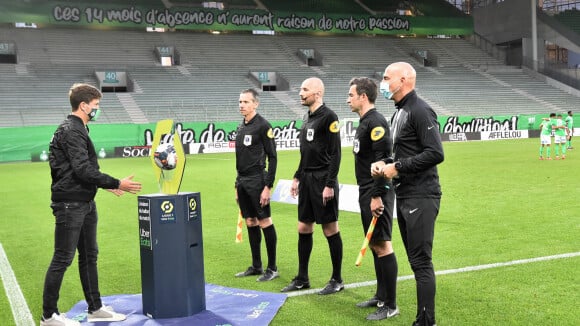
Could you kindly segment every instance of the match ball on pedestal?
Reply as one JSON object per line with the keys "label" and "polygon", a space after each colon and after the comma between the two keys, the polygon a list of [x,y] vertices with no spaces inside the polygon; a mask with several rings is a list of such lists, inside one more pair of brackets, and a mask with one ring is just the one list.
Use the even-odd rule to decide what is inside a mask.
{"label": "match ball on pedestal", "polygon": [[172,143],[164,143],[159,145],[156,149],[154,153],[154,161],[158,167],[164,170],[171,170],[175,168],[178,160],[177,154],[174,147]]}

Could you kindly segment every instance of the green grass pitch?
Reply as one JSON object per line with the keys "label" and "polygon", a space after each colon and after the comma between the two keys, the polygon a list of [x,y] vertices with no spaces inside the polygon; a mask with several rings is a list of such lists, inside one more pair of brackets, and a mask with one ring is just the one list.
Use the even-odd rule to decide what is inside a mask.
{"label": "green grass pitch", "polygon": [[[567,160],[538,161],[539,138],[509,141],[445,143],[445,161],[439,168],[443,192],[442,204],[435,231],[434,264],[437,271],[563,254],[580,252],[580,149],[569,151]],[[576,255],[572,257],[456,273],[437,276],[437,320],[439,325],[577,325],[580,296],[580,257]],[[233,275],[250,265],[250,253],[245,229],[243,244],[234,243],[238,208],[234,199],[235,160],[233,154],[189,155],[181,191],[201,191],[206,282],[232,287],[277,292],[295,276],[297,269],[296,206],[273,202],[273,218],[278,234],[278,265],[281,277],[271,282],[259,283],[253,278],[237,279]],[[41,313],[43,279],[52,253],[54,220],[49,209],[50,193],[50,173],[47,163],[0,163],[3,185],[0,189],[0,240],[36,323]],[[139,244],[136,196],[127,194],[119,198],[101,190],[97,197],[99,212],[99,266],[102,295],[141,292]],[[289,297],[273,321],[271,325],[366,325],[365,316],[373,310],[355,308],[355,304],[375,293],[373,286],[350,288],[331,296],[308,295]],[[341,212],[339,223],[344,244],[343,278],[347,284],[374,280],[373,260],[366,256],[361,267],[355,267],[354,263],[364,236],[358,214]],[[158,192],[148,157],[129,159],[106,159],[100,161],[102,171],[118,177],[132,174],[145,185],[142,194]],[[316,288],[324,286],[332,273],[327,243],[319,226],[315,230],[314,247],[310,267],[311,285]],[[402,315],[381,324],[410,325],[415,317],[415,282],[411,279],[398,282],[398,300]],[[75,261],[65,276],[59,303],[61,311],[66,311],[83,298]],[[290,180],[298,163],[298,151],[280,151],[277,178]],[[355,184],[351,148],[344,148],[339,177],[340,183]],[[412,275],[395,222],[393,241],[399,264],[399,276]],[[5,291],[0,290],[0,325],[15,325]]]}

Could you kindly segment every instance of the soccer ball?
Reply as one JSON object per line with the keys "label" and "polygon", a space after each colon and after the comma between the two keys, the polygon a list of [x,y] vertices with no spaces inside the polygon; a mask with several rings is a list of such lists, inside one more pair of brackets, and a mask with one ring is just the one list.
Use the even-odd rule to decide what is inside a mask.
{"label": "soccer ball", "polygon": [[173,145],[169,143],[164,143],[159,145],[156,149],[154,153],[154,161],[159,168],[166,170],[171,170],[175,168],[177,163],[177,158],[178,160],[177,154]]}

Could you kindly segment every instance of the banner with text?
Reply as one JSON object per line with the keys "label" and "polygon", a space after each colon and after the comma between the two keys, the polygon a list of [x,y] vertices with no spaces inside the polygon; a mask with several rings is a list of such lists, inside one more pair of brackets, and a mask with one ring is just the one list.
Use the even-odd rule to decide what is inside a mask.
{"label": "banner with text", "polygon": [[378,34],[457,35],[473,35],[473,20],[471,16],[451,17],[437,17],[386,15],[359,15],[271,11],[255,9],[223,9],[175,6],[170,8],[152,5],[148,6],[129,4],[124,5],[108,3],[87,3],[56,1],[40,2],[15,1],[0,4],[0,23],[26,22],[31,23],[95,26],[143,27],[150,26],[166,28],[204,30],[235,31],[268,30],[279,32],[312,32]]}
{"label": "banner with text", "polygon": [[[465,116],[441,116],[438,120],[443,141],[491,140],[536,137],[536,132],[542,119],[548,115],[515,115],[511,116],[494,116],[485,118]],[[90,134],[100,158],[109,157],[139,157],[148,156],[155,129],[155,123],[148,124],[91,124]],[[180,137],[186,153],[191,154],[230,152],[235,150],[234,144],[238,122],[177,122],[174,133]],[[57,126],[32,126],[28,127],[0,128],[0,137],[3,141],[0,145],[0,162],[29,160],[42,162],[48,158],[48,145]],[[299,148],[299,136],[302,120],[271,121],[278,150],[290,150]],[[341,120],[340,131],[343,146],[352,146],[358,121],[350,119]],[[579,122],[575,122],[575,135],[580,133]],[[171,135],[163,136],[163,142],[171,141]]]}

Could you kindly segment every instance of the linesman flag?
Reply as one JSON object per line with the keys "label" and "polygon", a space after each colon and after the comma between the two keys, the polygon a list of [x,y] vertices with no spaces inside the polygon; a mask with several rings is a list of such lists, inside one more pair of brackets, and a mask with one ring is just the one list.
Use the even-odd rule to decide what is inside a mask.
{"label": "linesman flag", "polygon": [[242,243],[242,237],[243,233],[242,231],[243,223],[243,219],[241,211],[239,211],[237,222],[236,235],[235,242],[238,243]]}
{"label": "linesman flag", "polygon": [[359,253],[355,263],[355,266],[360,266],[362,262],[362,260],[367,250],[368,245],[373,234],[375,226],[377,222],[377,217],[373,216],[369,227],[367,231],[366,235]]}

